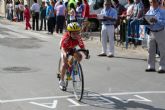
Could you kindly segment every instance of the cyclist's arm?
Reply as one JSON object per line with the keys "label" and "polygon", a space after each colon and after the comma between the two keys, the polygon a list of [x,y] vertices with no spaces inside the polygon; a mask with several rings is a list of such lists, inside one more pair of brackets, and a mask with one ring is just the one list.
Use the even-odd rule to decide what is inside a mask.
{"label": "cyclist's arm", "polygon": [[65,49],[63,48],[61,48],[61,51],[64,57],[66,58],[67,57],[67,53]]}
{"label": "cyclist's arm", "polygon": [[81,36],[78,36],[78,43],[80,44],[78,44],[81,49],[85,49],[85,46],[83,40],[82,41]]}

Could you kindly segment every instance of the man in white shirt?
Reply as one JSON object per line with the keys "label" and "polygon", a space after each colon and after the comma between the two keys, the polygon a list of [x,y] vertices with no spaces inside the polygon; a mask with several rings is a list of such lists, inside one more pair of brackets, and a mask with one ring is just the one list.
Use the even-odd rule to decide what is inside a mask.
{"label": "man in white shirt", "polygon": [[40,6],[37,2],[37,0],[34,0],[34,2],[31,7],[32,15],[32,29],[35,30],[35,21],[36,23],[36,30],[39,31],[39,22],[38,24],[39,18]]}

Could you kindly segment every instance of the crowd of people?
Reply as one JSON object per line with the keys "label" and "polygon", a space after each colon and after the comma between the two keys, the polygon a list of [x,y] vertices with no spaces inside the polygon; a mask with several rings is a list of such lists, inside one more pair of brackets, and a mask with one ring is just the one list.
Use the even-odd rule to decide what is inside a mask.
{"label": "crowd of people", "polygon": [[[148,46],[148,54],[149,52],[148,59],[148,66],[146,70],[146,72],[152,72],[156,71],[155,66],[155,57],[157,48],[159,49],[160,57],[160,61],[159,66],[158,73],[165,73],[165,50],[164,52],[165,44],[165,36],[164,38],[165,31],[164,26],[165,28],[165,10],[161,8],[162,1],[160,0],[149,0],[149,7],[146,8],[141,0],[137,0],[131,1],[133,0],[127,0],[128,2],[128,6],[125,10],[121,5],[118,0],[113,0],[114,2],[114,6],[111,1],[112,0],[105,0],[104,5],[104,9],[100,12],[103,16],[102,27],[101,33],[102,41],[102,52],[97,56],[103,56],[114,57],[114,29],[116,25],[120,25],[121,27],[121,24],[124,20],[125,25],[127,25],[124,30],[126,31],[126,27],[127,29],[128,33],[127,36],[135,41],[138,36],[139,38],[139,25],[142,24],[146,26],[147,34],[149,35]],[[147,15],[153,16],[149,21],[144,17]],[[107,35],[109,38],[109,48],[107,48]],[[120,34],[121,38],[124,35]],[[119,20],[120,24],[117,24]],[[120,32],[121,30],[123,28],[120,28]]]}
{"label": "crowd of people", "polygon": [[[44,29],[45,31],[48,30],[48,34],[53,34],[54,30],[57,33],[63,33],[63,30],[67,23],[74,22],[76,21],[81,25],[83,19],[86,15],[88,13],[84,13],[84,15],[83,16],[83,12],[86,6],[86,0],[78,0],[77,2],[74,0],[65,0],[66,1],[60,0],[44,0],[40,5],[37,0],[33,0],[33,2],[32,6],[28,6],[27,4],[23,5],[23,2],[18,0],[18,1],[14,3],[15,4],[15,8],[14,9],[13,2],[12,0],[8,0],[6,7],[7,13],[7,19],[14,21],[20,22],[25,20],[26,21],[25,25],[26,23],[25,29],[29,29],[28,28],[33,30],[40,31]],[[29,22],[31,22],[30,21],[32,17],[32,27]]]}
{"label": "crowd of people", "polygon": [[[14,11],[12,0],[9,0],[8,4],[7,2],[7,18],[10,20],[19,22],[20,21],[26,21],[26,25],[25,29],[29,29],[26,27],[28,27],[33,30],[40,31],[44,28],[45,31],[48,30],[48,34],[53,34],[54,30],[57,33],[63,33],[63,30],[67,23],[73,22],[77,21],[81,26],[82,21],[85,17],[86,16],[90,14],[83,12],[88,8],[89,11],[89,6],[87,6],[87,0],[78,0],[77,2],[74,0],[69,0],[69,2],[66,0],[65,1],[61,0],[46,0],[41,2],[43,3],[39,4],[37,0],[33,0],[33,2],[32,6],[28,6],[27,4],[23,5],[23,2],[22,2],[18,0],[15,4],[15,9]],[[32,26],[31,28],[29,21],[30,23],[31,17],[32,19]],[[12,15],[14,15],[13,13],[15,12],[15,16]],[[29,12],[27,11],[28,9],[29,11]],[[29,15],[30,12],[30,17]],[[66,21],[68,22],[65,22]]]}

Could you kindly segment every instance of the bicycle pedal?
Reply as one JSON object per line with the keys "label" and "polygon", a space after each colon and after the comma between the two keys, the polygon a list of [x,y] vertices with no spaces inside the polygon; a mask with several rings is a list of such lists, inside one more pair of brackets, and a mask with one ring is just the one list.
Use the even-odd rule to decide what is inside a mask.
{"label": "bicycle pedal", "polygon": [[58,72],[57,74],[57,78],[60,78],[60,74]]}

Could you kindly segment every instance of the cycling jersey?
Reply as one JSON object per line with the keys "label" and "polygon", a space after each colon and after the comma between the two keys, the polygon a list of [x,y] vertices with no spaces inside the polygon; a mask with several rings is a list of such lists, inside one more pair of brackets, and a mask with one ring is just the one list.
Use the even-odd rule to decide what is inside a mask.
{"label": "cycling jersey", "polygon": [[78,45],[80,48],[84,48],[85,47],[82,38],[81,40],[81,36],[77,36],[77,39],[72,39],[69,32],[66,32],[63,36],[62,40],[61,41],[61,47],[65,49],[64,50],[68,52],[69,51],[74,48]]}

